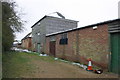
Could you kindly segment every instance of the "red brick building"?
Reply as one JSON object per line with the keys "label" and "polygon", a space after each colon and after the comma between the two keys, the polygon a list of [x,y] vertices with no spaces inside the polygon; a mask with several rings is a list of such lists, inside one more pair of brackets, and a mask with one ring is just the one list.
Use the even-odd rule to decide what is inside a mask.
{"label": "red brick building", "polygon": [[32,50],[32,37],[30,32],[29,34],[28,34],[21,40],[22,44],[22,48],[30,50]]}
{"label": "red brick building", "polygon": [[58,33],[48,34],[46,37],[46,43],[45,43],[43,52],[47,54],[52,55],[56,57],[61,58],[72,61],[80,62],[81,63],[86,64],[89,62],[87,61],[90,57],[92,59],[92,63],[97,66],[101,67],[103,69],[107,69],[109,68],[111,52],[110,49],[110,41],[109,27],[109,23],[113,23],[117,21],[119,21],[119,19],[116,20],[108,21],[95,24],[79,28],[71,30],[63,31]]}

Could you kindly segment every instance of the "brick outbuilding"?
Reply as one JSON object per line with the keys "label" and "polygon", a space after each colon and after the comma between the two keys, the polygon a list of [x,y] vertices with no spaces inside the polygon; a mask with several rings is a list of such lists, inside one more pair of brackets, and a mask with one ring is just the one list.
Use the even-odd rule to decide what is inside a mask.
{"label": "brick outbuilding", "polygon": [[117,20],[112,20],[99,23],[79,28],[68,30],[55,33],[49,34],[46,35],[46,39],[44,47],[44,53],[55,56],[56,57],[72,61],[79,62],[83,64],[87,64],[89,62],[87,61],[90,57],[92,60],[92,62],[94,66],[98,66],[102,68],[103,69],[109,69],[109,66],[111,62],[110,57],[111,57],[110,42],[110,34],[108,30],[109,26],[110,23],[114,23],[118,21],[120,21],[120,19],[115,19]]}
{"label": "brick outbuilding", "polygon": [[22,48],[26,49],[31,50],[33,49],[32,40],[31,32],[29,33],[21,40],[22,44]]}

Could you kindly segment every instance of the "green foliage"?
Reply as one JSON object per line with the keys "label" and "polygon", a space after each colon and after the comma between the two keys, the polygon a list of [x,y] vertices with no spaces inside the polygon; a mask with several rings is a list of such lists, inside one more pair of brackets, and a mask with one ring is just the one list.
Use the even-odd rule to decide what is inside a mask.
{"label": "green foliage", "polygon": [[6,51],[10,49],[14,40],[14,34],[12,33],[17,32],[18,32],[22,31],[23,27],[22,26],[22,22],[24,22],[20,19],[19,14],[18,16],[16,10],[15,12],[16,3],[14,2],[2,2],[2,47],[4,51]]}

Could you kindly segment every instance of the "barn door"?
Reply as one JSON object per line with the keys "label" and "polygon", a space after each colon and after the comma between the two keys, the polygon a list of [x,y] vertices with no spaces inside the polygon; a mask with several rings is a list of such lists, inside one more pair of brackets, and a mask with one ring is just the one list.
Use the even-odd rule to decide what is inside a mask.
{"label": "barn door", "polygon": [[120,49],[120,32],[118,33],[112,33],[110,37],[111,43],[111,64],[110,69],[111,67],[111,72],[113,72],[119,74],[120,74],[120,51],[119,53]]}
{"label": "barn door", "polygon": [[50,47],[49,51],[50,50],[49,54],[50,52],[50,55],[55,56],[55,51],[56,53],[55,49],[56,51],[56,45],[55,47],[56,43],[55,41],[50,41],[49,49]]}

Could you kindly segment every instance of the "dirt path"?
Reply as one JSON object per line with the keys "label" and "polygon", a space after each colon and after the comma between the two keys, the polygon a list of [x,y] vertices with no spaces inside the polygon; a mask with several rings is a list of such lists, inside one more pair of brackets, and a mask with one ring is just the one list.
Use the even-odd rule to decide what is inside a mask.
{"label": "dirt path", "polygon": [[[13,67],[15,68],[19,68],[17,72],[19,72],[19,76],[15,76],[15,77],[26,78],[117,78],[117,75],[111,73],[107,74],[109,73],[104,74],[106,73],[100,74],[96,74],[85,70],[77,66],[71,64],[58,61],[55,61],[53,58],[49,60],[49,57],[41,57],[37,55],[29,55],[28,53],[26,57],[24,54],[24,56],[21,54],[19,54],[19,57],[26,58],[27,60],[28,61],[23,61],[24,64],[21,64],[21,67],[19,62],[19,64],[14,64],[15,66],[17,65],[17,67]],[[9,75],[6,76],[10,77]],[[17,53],[16,55],[18,55]],[[17,59],[16,57],[15,59]],[[9,67],[10,69],[10,66]]]}
{"label": "dirt path", "polygon": [[35,57],[33,58],[32,56],[30,57],[34,59],[30,61],[32,62],[27,63],[30,65],[34,65],[33,70],[32,68],[31,73],[25,75],[25,74],[20,76],[24,77],[39,78],[113,78],[117,77],[117,76],[113,74],[109,74],[109,75],[104,73],[102,74],[97,74],[90,72],[87,71],[77,66],[69,64],[70,63],[66,63],[58,61],[48,62],[40,60],[40,61],[35,59]]}
{"label": "dirt path", "polygon": [[83,69],[78,67],[79,66],[75,66],[67,63],[61,62],[57,62],[56,60],[56,62],[52,64],[53,63],[47,63],[42,61],[38,62],[36,61],[35,60],[34,65],[37,65],[33,68],[35,69],[31,71],[33,72],[29,75],[25,75],[27,76],[23,75],[22,77],[26,77],[37,78],[116,78],[117,76],[113,74],[109,74],[109,75],[104,73],[102,74],[97,74],[90,72],[87,71]]}

